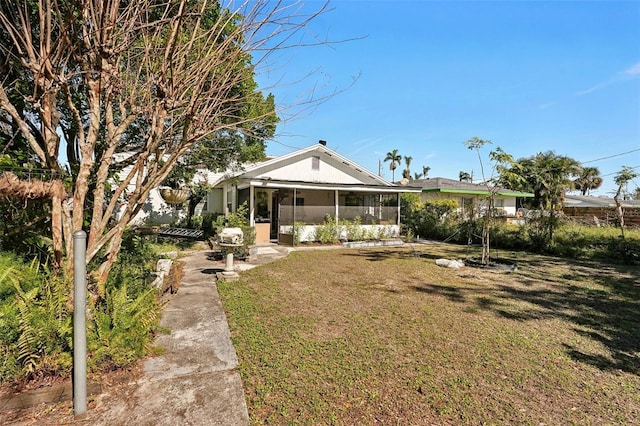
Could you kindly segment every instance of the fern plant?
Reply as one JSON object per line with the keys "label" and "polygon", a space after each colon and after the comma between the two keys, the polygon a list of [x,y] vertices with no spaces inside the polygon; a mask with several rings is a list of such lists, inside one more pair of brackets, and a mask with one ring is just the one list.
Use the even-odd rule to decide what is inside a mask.
{"label": "fern plant", "polygon": [[46,265],[41,266],[36,260],[29,265],[24,263],[11,254],[0,253],[0,334],[0,352],[3,356],[0,365],[0,380],[5,381],[22,377],[26,378],[50,374],[65,374],[70,370],[71,362],[70,350],[72,337],[71,314],[67,306],[69,290],[68,282],[61,278],[52,278],[46,271]]}
{"label": "fern plant", "polygon": [[154,289],[150,289],[140,294],[134,300],[129,296],[126,283],[119,288],[115,288],[110,291],[105,303],[99,305],[95,307],[93,318],[93,330],[96,336],[91,343],[92,365],[96,367],[103,364],[110,364],[117,367],[123,367],[127,366],[148,353],[151,347],[153,332],[158,323],[159,315],[159,308]]}
{"label": "fern plant", "polygon": [[40,288],[35,288],[25,291],[19,285],[15,284],[16,295],[15,300],[18,313],[19,336],[16,343],[17,359],[21,366],[23,375],[27,377],[33,377],[45,374],[54,374],[68,373],[72,363],[71,351],[73,334],[71,313],[67,308],[68,294],[69,287],[63,279],[56,278],[46,280]]}

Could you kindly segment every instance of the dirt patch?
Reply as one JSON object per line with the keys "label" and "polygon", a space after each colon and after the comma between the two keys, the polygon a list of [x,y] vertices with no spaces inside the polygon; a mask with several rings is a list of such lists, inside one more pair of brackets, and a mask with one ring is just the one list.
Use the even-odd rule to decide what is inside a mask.
{"label": "dirt patch", "polygon": [[[49,379],[22,383],[4,384],[0,386],[0,400],[5,401],[0,407],[0,425],[56,424],[86,424],[86,419],[76,419],[74,415],[72,393],[72,378],[47,378]],[[91,412],[92,416],[99,415],[101,407],[108,406],[108,399],[116,395],[122,399],[123,392],[127,392],[128,384],[137,380],[141,375],[141,364],[128,370],[119,370],[107,372],[92,376],[88,381],[87,410]],[[5,409],[4,407],[14,406],[23,402],[27,405],[19,408]]]}

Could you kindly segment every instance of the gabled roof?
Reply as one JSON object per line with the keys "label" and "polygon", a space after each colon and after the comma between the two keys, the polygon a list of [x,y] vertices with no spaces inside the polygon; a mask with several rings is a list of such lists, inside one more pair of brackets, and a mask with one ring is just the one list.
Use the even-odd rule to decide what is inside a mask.
{"label": "gabled roof", "polygon": [[[426,179],[414,180],[410,182],[411,186],[422,188],[422,192],[428,193],[433,192],[478,195],[489,195],[490,191],[485,184],[478,184],[440,177]],[[499,196],[516,197],[533,197],[534,194],[526,192],[520,192],[502,188],[497,188],[495,194]]]}
{"label": "gabled roof", "polygon": [[[247,164],[240,170],[233,170],[220,174],[211,174],[208,179],[215,186],[229,179],[243,180],[253,182],[257,181],[272,182],[290,182],[299,185],[306,184],[319,186],[326,185],[336,185],[349,186],[364,185],[370,187],[388,187],[400,189],[381,177],[323,145],[318,143],[282,156],[271,158],[259,163]],[[312,170],[312,157],[318,162],[318,170]]]}

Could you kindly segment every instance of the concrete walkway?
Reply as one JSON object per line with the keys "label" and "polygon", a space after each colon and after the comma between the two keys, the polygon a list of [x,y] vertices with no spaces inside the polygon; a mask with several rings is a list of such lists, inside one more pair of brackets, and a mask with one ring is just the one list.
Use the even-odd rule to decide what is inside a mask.
{"label": "concrete walkway", "polygon": [[[200,251],[179,260],[185,262],[184,270],[185,275],[177,292],[164,309],[161,326],[171,330],[170,334],[160,335],[155,343],[165,351],[160,355],[149,359],[145,362],[142,377],[134,382],[98,396],[95,409],[89,410],[86,421],[92,425],[246,425],[249,421],[241,379],[237,370],[238,362],[231,340],[228,325],[215,283],[216,273],[222,270],[225,265],[220,261],[211,260],[210,251]],[[251,262],[237,262],[237,269],[241,270],[285,256],[289,251],[285,248],[266,247],[258,250],[258,256]]]}

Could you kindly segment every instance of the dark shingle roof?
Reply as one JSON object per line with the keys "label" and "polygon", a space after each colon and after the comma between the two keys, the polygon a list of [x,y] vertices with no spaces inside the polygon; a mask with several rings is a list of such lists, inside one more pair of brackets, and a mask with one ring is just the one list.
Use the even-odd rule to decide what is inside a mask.
{"label": "dark shingle roof", "polygon": [[[600,208],[615,207],[616,205],[614,198],[589,196],[573,195],[565,195],[564,207],[595,208]],[[640,208],[640,200],[621,200],[622,207],[627,208]]]}
{"label": "dark shingle roof", "polygon": [[[440,177],[432,178],[416,180],[411,181],[410,185],[414,187],[421,187],[423,192],[434,192],[472,194],[489,194],[489,190],[485,184],[478,184]],[[497,195],[520,197],[533,197],[533,194],[524,192],[520,192],[502,188],[497,188]]]}

